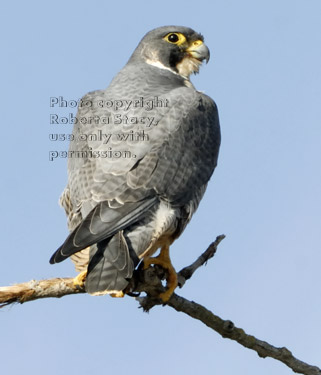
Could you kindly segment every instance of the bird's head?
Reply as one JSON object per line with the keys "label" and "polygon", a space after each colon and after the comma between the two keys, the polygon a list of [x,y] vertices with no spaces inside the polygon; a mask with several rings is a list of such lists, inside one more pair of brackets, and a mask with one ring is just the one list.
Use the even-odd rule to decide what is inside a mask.
{"label": "bird's head", "polygon": [[166,26],[152,30],[145,35],[131,57],[130,62],[135,62],[135,60],[143,60],[147,63],[161,68],[170,70],[184,78],[188,78],[192,73],[197,74],[200,66],[205,59],[207,63],[211,55],[208,48],[204,43],[204,39],[202,35],[189,28],[181,26]]}

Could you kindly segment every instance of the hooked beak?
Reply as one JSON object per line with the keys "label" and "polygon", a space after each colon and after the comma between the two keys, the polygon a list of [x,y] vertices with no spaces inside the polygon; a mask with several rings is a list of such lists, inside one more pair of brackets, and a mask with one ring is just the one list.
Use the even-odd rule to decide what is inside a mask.
{"label": "hooked beak", "polygon": [[189,54],[190,55],[200,61],[206,60],[206,64],[209,61],[210,57],[210,52],[207,46],[201,40],[197,40],[191,43],[191,44],[186,50]]}

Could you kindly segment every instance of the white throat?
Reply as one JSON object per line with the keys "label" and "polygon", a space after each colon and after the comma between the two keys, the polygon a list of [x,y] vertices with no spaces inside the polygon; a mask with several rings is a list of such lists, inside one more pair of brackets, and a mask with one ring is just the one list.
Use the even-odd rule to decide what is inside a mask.
{"label": "white throat", "polygon": [[173,73],[178,76],[182,77],[184,80],[184,82],[185,86],[194,88],[193,84],[190,81],[189,76],[182,75],[178,73],[174,70],[166,66],[159,61],[149,60],[151,59],[147,59],[144,61],[150,65],[154,66],[160,69],[167,70]]}

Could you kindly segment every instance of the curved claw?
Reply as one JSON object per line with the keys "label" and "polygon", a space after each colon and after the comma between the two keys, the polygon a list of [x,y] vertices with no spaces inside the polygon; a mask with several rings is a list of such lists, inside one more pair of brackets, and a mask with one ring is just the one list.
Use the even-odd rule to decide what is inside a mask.
{"label": "curved claw", "polygon": [[83,288],[84,287],[85,279],[86,281],[87,271],[88,270],[81,272],[73,279],[73,284],[75,287],[79,287]]}
{"label": "curved claw", "polygon": [[168,275],[166,279],[168,284],[166,284],[167,290],[159,295],[159,297],[164,303],[169,300],[178,284],[176,272],[171,262],[169,254],[169,244],[165,244],[161,249],[160,255],[154,258],[150,257],[144,259],[144,264],[143,268],[146,269],[152,264],[159,265],[168,271]]}

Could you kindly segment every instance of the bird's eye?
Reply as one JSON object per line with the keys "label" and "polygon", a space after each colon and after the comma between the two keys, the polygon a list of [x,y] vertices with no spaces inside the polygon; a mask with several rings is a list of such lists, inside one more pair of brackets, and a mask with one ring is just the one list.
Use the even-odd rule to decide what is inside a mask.
{"label": "bird's eye", "polygon": [[173,33],[168,36],[168,40],[173,43],[176,43],[179,39],[178,35]]}
{"label": "bird's eye", "polygon": [[164,38],[167,42],[178,45],[184,44],[182,43],[186,42],[186,37],[181,33],[173,33],[174,32],[167,34]]}

